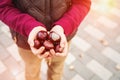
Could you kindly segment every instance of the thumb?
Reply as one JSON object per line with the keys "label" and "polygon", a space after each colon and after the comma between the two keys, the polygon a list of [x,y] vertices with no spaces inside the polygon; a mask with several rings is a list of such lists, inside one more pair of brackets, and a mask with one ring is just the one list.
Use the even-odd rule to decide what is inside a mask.
{"label": "thumb", "polygon": [[33,40],[29,40],[28,42],[30,46],[34,46],[34,41]]}

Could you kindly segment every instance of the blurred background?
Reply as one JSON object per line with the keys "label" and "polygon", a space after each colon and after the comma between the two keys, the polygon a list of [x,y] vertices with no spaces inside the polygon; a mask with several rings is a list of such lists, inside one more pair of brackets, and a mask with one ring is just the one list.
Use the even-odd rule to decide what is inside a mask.
{"label": "blurred background", "polygon": [[[70,49],[69,54],[66,60],[64,70],[63,79],[61,80],[120,80],[120,25],[120,4],[119,6],[120,0],[92,0],[92,4],[91,9],[89,13],[84,20],[80,26],[78,30],[77,34],[72,40]],[[24,63],[21,59],[17,51],[15,43],[13,42],[9,33],[9,29],[8,28],[4,23],[0,21],[0,80],[24,80]],[[42,80],[46,80],[46,71],[47,67],[45,62],[43,59],[41,71]]]}

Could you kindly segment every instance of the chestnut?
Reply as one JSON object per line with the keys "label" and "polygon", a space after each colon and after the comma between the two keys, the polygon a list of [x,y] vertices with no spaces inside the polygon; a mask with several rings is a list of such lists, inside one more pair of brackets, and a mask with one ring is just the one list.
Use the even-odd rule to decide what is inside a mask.
{"label": "chestnut", "polygon": [[55,32],[53,31],[49,33],[49,40],[53,42],[55,44],[59,44],[61,39],[61,36]]}
{"label": "chestnut", "polygon": [[41,45],[39,41],[40,40],[35,39],[34,42],[34,47],[37,49],[39,49]]}
{"label": "chestnut", "polygon": [[43,44],[46,50],[49,50],[54,48],[54,47],[53,43],[49,40],[45,40]]}
{"label": "chestnut", "polygon": [[52,30],[49,34],[49,40],[53,43],[55,47],[54,48],[55,52],[61,52],[59,53],[63,52],[63,48],[60,46],[61,36],[57,33],[53,31]]}
{"label": "chestnut", "polygon": [[37,33],[37,37],[34,41],[34,46],[37,50],[38,49],[42,46],[46,47],[45,48],[45,49],[42,54],[46,53],[44,52],[51,50],[49,49],[54,49],[56,53],[57,52],[62,53],[64,48],[63,48],[60,46],[61,36],[55,32],[53,31],[51,31],[48,35],[47,31],[40,31]]}
{"label": "chestnut", "polygon": [[55,48],[55,52],[59,52],[62,53],[64,48],[63,49],[60,45],[56,45]]}
{"label": "chestnut", "polygon": [[39,31],[37,34],[37,38],[41,41],[43,41],[47,39],[48,38],[48,34],[47,31]]}

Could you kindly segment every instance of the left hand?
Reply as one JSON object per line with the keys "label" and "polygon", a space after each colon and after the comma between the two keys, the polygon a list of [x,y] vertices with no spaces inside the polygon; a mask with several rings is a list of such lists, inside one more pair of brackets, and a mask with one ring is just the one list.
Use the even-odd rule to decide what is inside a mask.
{"label": "left hand", "polygon": [[50,30],[55,32],[61,36],[61,39],[60,46],[64,48],[63,52],[61,53],[55,53],[55,51],[54,50],[50,50],[50,53],[54,56],[62,57],[67,56],[68,52],[68,43],[66,37],[64,33],[64,29],[59,25],[56,25]]}
{"label": "left hand", "polygon": [[46,58],[50,53],[49,52],[45,52],[43,55],[43,53],[45,49],[45,48],[46,47],[42,46],[38,49],[37,50],[34,46],[34,41],[36,38],[38,32],[41,31],[47,31],[46,28],[45,28],[41,26],[38,26],[34,28],[33,29],[30,33],[28,37],[28,43],[30,46],[31,50],[35,56],[36,55],[38,58],[42,59],[40,58]]}

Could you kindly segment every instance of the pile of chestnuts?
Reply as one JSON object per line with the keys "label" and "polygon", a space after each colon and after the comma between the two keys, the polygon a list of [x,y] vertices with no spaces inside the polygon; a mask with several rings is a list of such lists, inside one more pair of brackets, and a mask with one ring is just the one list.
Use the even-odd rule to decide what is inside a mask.
{"label": "pile of chestnuts", "polygon": [[46,47],[45,48],[45,51],[49,51],[50,49],[54,49],[56,53],[57,52],[61,52],[60,53],[64,50],[63,49],[60,45],[61,37],[60,35],[53,31],[51,31],[48,35],[47,31],[40,31],[37,33],[37,37],[34,41],[34,46],[37,50],[38,49],[42,46]]}

